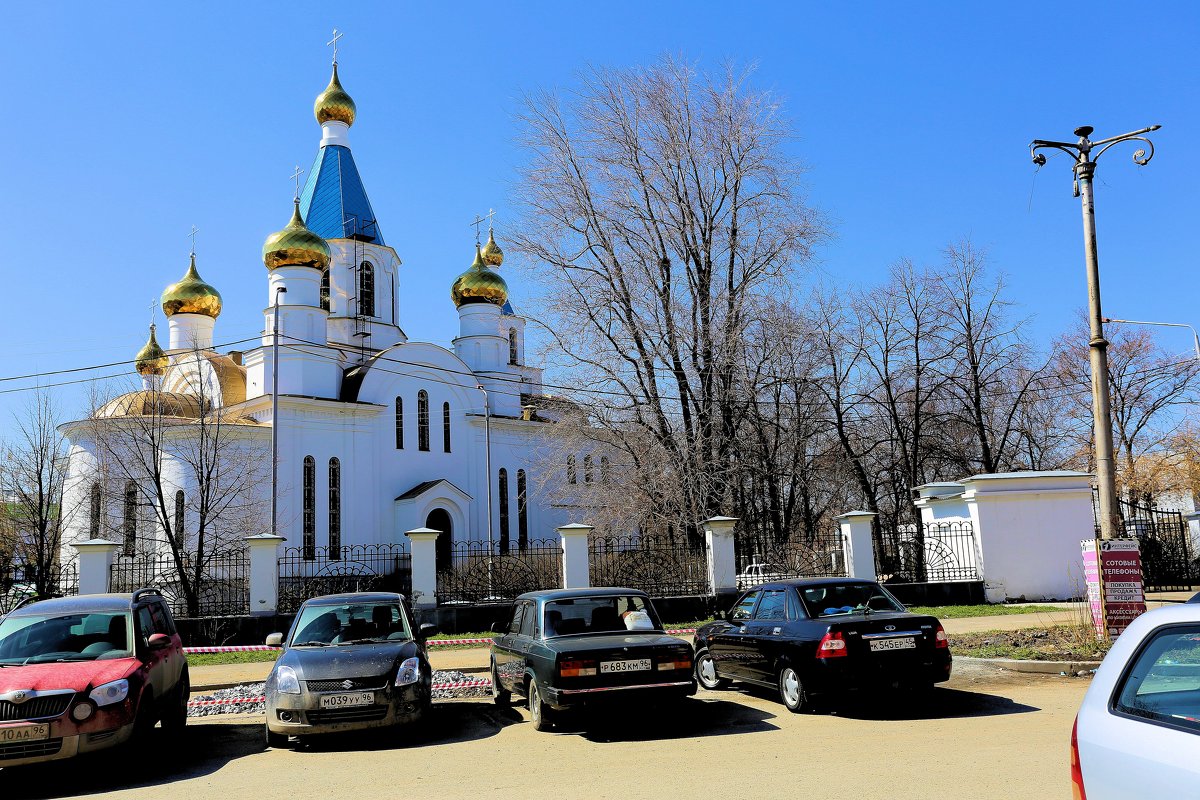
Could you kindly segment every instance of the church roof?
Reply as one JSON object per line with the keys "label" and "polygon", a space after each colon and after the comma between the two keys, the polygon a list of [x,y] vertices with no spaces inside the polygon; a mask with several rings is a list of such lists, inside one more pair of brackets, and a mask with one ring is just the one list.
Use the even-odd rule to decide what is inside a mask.
{"label": "church roof", "polygon": [[397,501],[405,501],[414,499],[420,496],[439,484],[445,484],[470,501],[471,496],[453,483],[445,479],[436,479],[421,482],[394,499]]}
{"label": "church roof", "polygon": [[341,145],[326,145],[321,147],[311,169],[300,199],[300,212],[308,229],[325,239],[355,238],[385,245],[350,149]]}

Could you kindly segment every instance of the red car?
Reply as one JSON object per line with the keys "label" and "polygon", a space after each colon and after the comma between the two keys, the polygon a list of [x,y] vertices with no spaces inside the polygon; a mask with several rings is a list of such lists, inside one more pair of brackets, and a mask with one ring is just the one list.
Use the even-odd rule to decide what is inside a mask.
{"label": "red car", "polygon": [[189,688],[188,669],[181,641],[166,603],[156,589],[141,589],[131,594],[90,595],[46,600],[21,607],[0,619],[0,768],[52,760],[116,746],[148,731],[160,720],[165,729],[179,731],[185,726]]}

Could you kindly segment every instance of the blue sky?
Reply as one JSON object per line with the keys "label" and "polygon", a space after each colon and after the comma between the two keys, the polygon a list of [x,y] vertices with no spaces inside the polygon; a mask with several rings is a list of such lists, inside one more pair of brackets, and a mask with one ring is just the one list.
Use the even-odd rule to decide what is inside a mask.
{"label": "blue sky", "polygon": [[[828,279],[854,286],[878,281],[900,256],[931,264],[947,242],[967,236],[985,247],[1046,345],[1086,302],[1079,212],[1066,160],[1053,158],[1036,176],[1026,148],[1032,138],[1066,139],[1079,124],[1092,124],[1100,137],[1158,123],[1156,158],[1144,169],[1130,163],[1131,147],[1109,151],[1097,172],[1097,209],[1105,311],[1112,316],[1198,324],[1194,232],[1197,149],[1200,4],[1164,2],[1142,12],[1133,4],[1091,3],[1084,22],[1044,3],[655,3],[207,3],[124,5],[28,2],[9,9],[0,66],[6,78],[6,155],[0,175],[0,269],[8,281],[10,302],[0,321],[0,377],[130,359],[144,341],[150,303],[187,268],[188,230],[196,224],[199,271],[225,296],[215,341],[226,342],[258,335],[268,297],[259,246],[290,215],[291,167],[311,165],[320,136],[310,109],[328,79],[329,31],[341,28],[340,74],[359,111],[350,140],[385,237],[402,257],[402,323],[410,337],[448,344],[458,328],[448,285],[473,259],[470,218],[494,206],[501,245],[516,171],[522,162],[515,117],[523,92],[542,87],[569,87],[586,64],[633,66],[672,52],[713,67],[726,59],[757,64],[756,84],[782,94],[800,137],[794,154],[808,165],[809,199],[834,221],[836,238],[820,250],[818,268]],[[26,395],[0,393],[0,436]],[[67,412],[82,410],[87,390],[75,385],[60,391]],[[1187,334],[1162,328],[1163,344],[1188,353]],[[505,269],[519,307],[523,282]]]}

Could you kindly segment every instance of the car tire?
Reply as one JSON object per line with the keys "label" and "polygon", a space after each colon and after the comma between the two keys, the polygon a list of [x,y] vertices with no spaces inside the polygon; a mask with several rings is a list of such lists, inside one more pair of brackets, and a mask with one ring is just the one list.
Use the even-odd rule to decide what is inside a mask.
{"label": "car tire", "polygon": [[716,671],[715,660],[705,647],[697,652],[695,662],[695,670],[697,681],[702,688],[712,691],[728,688],[729,680],[718,676]]}
{"label": "car tire", "polygon": [[798,673],[793,667],[786,665],[779,670],[777,683],[781,700],[787,709],[793,713],[801,713],[811,710],[812,702],[806,691]]}
{"label": "car tire", "polygon": [[168,703],[168,707],[164,710],[161,721],[163,728],[173,733],[177,734],[185,728],[187,720],[187,704],[190,698],[190,678],[186,668],[180,678],[179,682]]}
{"label": "car tire", "polygon": [[493,660],[491,664],[491,689],[493,701],[498,706],[503,707],[507,707],[511,705],[511,692],[503,688],[500,682],[497,666]]}
{"label": "car tire", "polygon": [[528,693],[528,706],[533,726],[536,731],[544,731],[549,730],[552,724],[552,709],[544,702],[541,688],[536,678],[530,678]]}
{"label": "car tire", "polygon": [[264,734],[265,744],[268,748],[281,749],[286,747],[288,743],[288,736],[285,734],[272,732],[264,722]]}

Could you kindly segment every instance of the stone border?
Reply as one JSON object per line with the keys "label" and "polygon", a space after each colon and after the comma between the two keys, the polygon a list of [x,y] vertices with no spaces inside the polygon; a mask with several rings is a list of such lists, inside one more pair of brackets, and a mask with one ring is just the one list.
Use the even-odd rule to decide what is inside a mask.
{"label": "stone border", "polygon": [[993,666],[998,668],[1021,673],[1058,675],[1063,673],[1074,675],[1081,671],[1093,672],[1100,666],[1101,661],[1043,661],[1001,658],[983,658],[963,656],[956,656],[954,660],[970,661]]}

